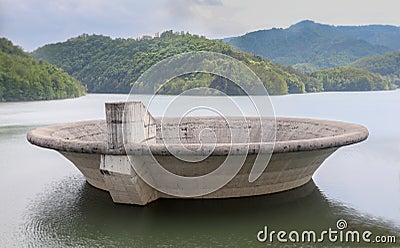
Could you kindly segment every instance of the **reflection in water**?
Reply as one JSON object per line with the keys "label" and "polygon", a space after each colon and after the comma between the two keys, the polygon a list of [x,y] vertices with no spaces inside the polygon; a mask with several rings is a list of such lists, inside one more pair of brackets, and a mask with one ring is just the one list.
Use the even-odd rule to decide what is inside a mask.
{"label": "reflection in water", "polygon": [[[94,246],[92,245],[141,247],[156,246],[188,246],[192,247],[207,246],[228,246],[251,247],[258,246],[265,247],[268,243],[258,243],[256,233],[266,225],[272,230],[316,230],[325,230],[330,227],[335,228],[337,220],[343,218],[349,223],[349,228],[362,231],[367,229],[379,235],[392,233],[398,228],[386,223],[363,216],[358,216],[355,211],[337,203],[328,201],[312,181],[301,187],[287,192],[264,196],[235,199],[191,200],[161,199],[145,207],[114,204],[108,193],[94,188],[85,182],[84,178],[79,176],[71,176],[49,187],[47,193],[35,199],[25,213],[25,223],[22,228],[23,243],[35,246]],[[280,243],[275,243],[278,248]]]}
{"label": "reflection in water", "polygon": [[[256,234],[265,225],[274,230],[319,230],[336,226],[336,221],[341,218],[347,220],[349,227],[359,231],[367,229],[379,234],[400,233],[400,130],[397,124],[400,120],[398,111],[400,90],[390,92],[341,93],[329,93],[282,96],[273,96],[275,110],[278,116],[307,117],[340,120],[362,124],[368,127],[370,134],[368,141],[356,146],[341,149],[328,159],[313,177],[324,194],[312,183],[304,187],[285,193],[266,196],[227,200],[162,200],[145,207],[119,205],[113,204],[108,193],[97,190],[88,185],[76,169],[58,153],[32,146],[26,140],[26,132],[35,125],[96,119],[104,119],[104,101],[126,100],[127,95],[89,95],[76,99],[19,103],[0,103],[0,224],[0,247],[31,247],[102,246],[171,247],[181,246],[232,247],[269,247],[268,243],[257,244]],[[359,214],[363,212],[392,221],[396,225]],[[347,246],[336,243],[332,246]],[[163,114],[155,110],[155,115]],[[281,247],[279,243],[272,244]]]}
{"label": "reflection in water", "polygon": [[25,138],[25,134],[32,129],[33,129],[39,126],[20,126],[16,125],[14,126],[0,126],[0,141],[3,141],[9,139],[16,138],[17,136],[21,136],[22,133],[23,138]]}

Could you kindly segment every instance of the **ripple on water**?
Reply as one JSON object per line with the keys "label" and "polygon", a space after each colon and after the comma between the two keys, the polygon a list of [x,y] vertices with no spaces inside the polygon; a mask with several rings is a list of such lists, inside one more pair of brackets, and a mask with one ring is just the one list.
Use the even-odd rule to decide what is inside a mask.
{"label": "ripple on water", "polygon": [[44,193],[36,197],[25,212],[23,224],[20,231],[23,243],[35,247],[64,247],[121,246],[140,247],[147,246],[170,247],[183,246],[187,247],[216,246],[258,246],[265,247],[266,243],[258,243],[255,237],[256,233],[265,225],[276,230],[303,230],[307,229],[320,230],[335,226],[338,219],[343,218],[355,229],[363,230],[368,227],[377,233],[391,233],[399,230],[388,223],[359,214],[355,210],[328,199],[319,190],[312,181],[304,186],[284,193],[280,193],[267,196],[219,200],[159,200],[145,207],[113,204],[108,193],[94,188],[86,183],[83,177],[75,175],[49,185]]}

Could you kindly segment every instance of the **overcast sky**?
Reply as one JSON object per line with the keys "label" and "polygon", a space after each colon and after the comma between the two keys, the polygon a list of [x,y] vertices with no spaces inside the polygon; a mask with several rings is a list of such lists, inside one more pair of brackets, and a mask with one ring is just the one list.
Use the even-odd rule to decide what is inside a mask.
{"label": "overcast sky", "polygon": [[0,36],[9,38],[16,44],[29,51],[46,44],[65,40],[83,33],[108,35],[114,37],[135,37],[167,30],[182,31],[204,35],[210,38],[220,38],[241,35],[247,32],[275,27],[281,27],[285,28],[299,21],[306,19],[328,24],[343,25],[387,24],[400,26],[400,0],[381,0],[377,1],[359,0],[217,0],[47,0],[0,0]]}

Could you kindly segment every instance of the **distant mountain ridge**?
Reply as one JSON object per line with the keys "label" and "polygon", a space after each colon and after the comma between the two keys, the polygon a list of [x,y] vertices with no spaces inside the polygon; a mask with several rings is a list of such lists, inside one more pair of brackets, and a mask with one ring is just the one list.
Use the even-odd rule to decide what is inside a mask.
{"label": "distant mountain ridge", "polygon": [[[139,39],[113,39],[109,37],[100,35],[89,35],[85,34],[54,44],[49,44],[35,50],[33,54],[36,58],[59,66],[86,85],[90,93],[129,93],[133,84],[140,75],[157,62],[174,55],[191,51],[211,51],[225,54],[241,61],[251,68],[257,74],[271,94],[304,93],[307,89],[320,90],[319,83],[308,76],[299,72],[293,73],[286,68],[276,65],[265,59],[236,49],[223,41],[211,40],[199,36],[181,32],[165,31],[157,37],[143,37]],[[164,93],[168,94],[179,93],[197,84],[206,87],[214,87],[220,90],[227,90],[226,94],[240,94],[237,90],[228,86],[226,81],[213,77],[208,77],[199,74],[175,80],[170,87],[163,87]],[[140,90],[145,90],[146,86],[142,85]]]}
{"label": "distant mountain ridge", "polygon": [[[400,46],[400,27],[378,25],[354,27],[334,26],[316,23],[312,21],[306,20],[295,24],[286,29],[278,28],[257,31],[248,33],[242,36],[230,38],[227,42],[237,48],[266,58],[274,62],[288,66],[292,66],[303,71],[308,71],[345,66],[363,57],[379,54],[383,54]],[[383,34],[391,34],[387,36],[383,36]]]}
{"label": "distant mountain ridge", "polygon": [[369,25],[367,26],[339,26],[336,28],[344,34],[355,38],[364,40],[372,44],[384,46],[389,48],[392,50],[400,50],[400,27],[393,26],[387,25]]}
{"label": "distant mountain ridge", "polygon": [[[364,70],[356,69],[350,70],[341,68],[333,71],[324,71],[315,75],[298,71],[293,68],[272,63],[268,60],[234,48],[229,44],[220,40],[210,40],[204,37],[180,32],[166,31],[155,37],[143,37],[139,39],[113,39],[109,37],[100,35],[89,35],[85,34],[54,44],[49,44],[37,49],[33,54],[36,58],[59,66],[86,85],[90,93],[128,93],[133,86],[139,93],[149,93],[148,85],[141,82],[135,82],[141,74],[156,63],[168,57],[185,52],[194,51],[211,51],[228,55],[241,61],[257,74],[271,95],[293,93],[320,92],[326,90],[359,90],[357,91],[391,89],[393,85],[379,75]],[[188,75],[183,75],[172,80],[159,91],[163,94],[179,94],[189,89],[197,87],[215,88],[229,95],[239,95],[243,92],[223,78],[213,75],[207,75],[199,73]],[[223,68],[231,68],[222,61],[214,61],[212,66]]]}

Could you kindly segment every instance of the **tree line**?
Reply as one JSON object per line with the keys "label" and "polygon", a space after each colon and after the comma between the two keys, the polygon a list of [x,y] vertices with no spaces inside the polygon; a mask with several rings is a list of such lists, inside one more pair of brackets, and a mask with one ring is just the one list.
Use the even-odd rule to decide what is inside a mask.
{"label": "tree line", "polygon": [[5,38],[0,38],[0,101],[15,101],[38,100],[46,100],[68,98],[81,96],[85,94],[85,88],[74,78],[69,75],[61,69],[54,65],[43,61],[38,61],[30,54],[25,52],[20,48],[12,44],[12,42]]}
{"label": "tree line", "polygon": [[[187,52],[198,51],[210,51],[224,54],[239,60],[253,70],[262,81],[270,94],[304,93],[308,91],[320,91],[321,89],[315,79],[304,73],[282,66],[274,64],[259,56],[235,49],[230,45],[220,40],[210,40],[205,37],[181,32],[166,31],[158,36],[135,39],[114,39],[100,35],[90,35],[84,34],[60,43],[45,45],[32,53],[37,59],[47,61],[60,67],[83,83],[87,87],[89,92],[96,93],[128,93],[133,85],[142,73],[158,62],[171,56]],[[196,74],[191,76],[183,76],[172,81],[170,86],[163,89],[163,93],[168,94],[181,92],[190,87],[202,86],[207,87],[215,87],[219,89],[225,89],[227,94],[241,94],[240,89],[230,86],[229,80],[213,75]],[[216,67],[225,65],[216,63]]]}
{"label": "tree line", "polygon": [[[135,39],[114,39],[101,35],[92,35],[84,34],[60,43],[45,45],[32,53],[40,61],[46,61],[59,67],[80,81],[87,88],[89,93],[129,93],[133,85],[138,92],[148,93],[148,85],[136,81],[145,71],[158,62],[171,56],[187,52],[198,51],[210,51],[225,54],[241,61],[257,74],[271,95],[294,93],[319,92],[326,91],[373,90],[392,89],[393,85],[391,80],[378,74],[359,69],[338,68],[307,73],[297,70],[292,67],[275,64],[259,56],[235,49],[231,45],[219,40],[210,40],[202,36],[181,32],[167,31],[155,37],[148,36]],[[229,95],[240,95],[244,92],[227,79],[219,76],[202,73],[193,73],[189,75],[183,75],[172,80],[159,91],[164,94],[178,94],[193,87],[210,87],[220,90]],[[214,63],[215,67],[228,67],[223,63]],[[45,96],[42,90],[40,95]]]}

